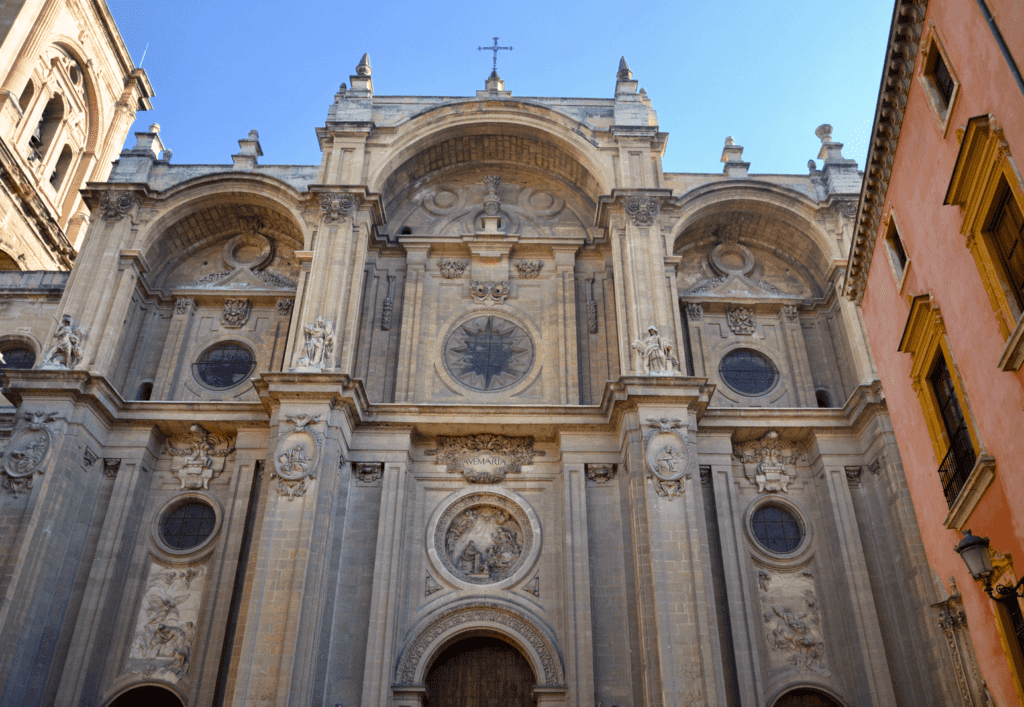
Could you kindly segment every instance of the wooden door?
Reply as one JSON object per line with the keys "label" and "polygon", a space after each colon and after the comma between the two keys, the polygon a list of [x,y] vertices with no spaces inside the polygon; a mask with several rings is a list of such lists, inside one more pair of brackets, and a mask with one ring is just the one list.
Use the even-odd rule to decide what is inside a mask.
{"label": "wooden door", "polygon": [[489,637],[472,637],[460,641],[446,649],[433,663],[426,679],[427,693],[426,707],[534,707],[533,690],[535,680],[531,667],[518,650],[501,640]]}

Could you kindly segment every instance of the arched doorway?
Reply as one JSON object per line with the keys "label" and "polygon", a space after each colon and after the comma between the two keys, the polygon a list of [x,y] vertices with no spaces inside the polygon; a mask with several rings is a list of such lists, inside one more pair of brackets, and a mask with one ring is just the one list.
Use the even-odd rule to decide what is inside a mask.
{"label": "arched doorway", "polygon": [[116,698],[108,707],[184,707],[181,701],[172,691],[156,686],[146,685],[129,690]]}
{"label": "arched doorway", "polygon": [[809,688],[799,688],[788,692],[775,702],[774,707],[844,707],[840,702],[825,692]]}
{"label": "arched doorway", "polygon": [[511,645],[497,638],[485,636],[475,636],[460,640],[442,651],[433,662],[426,676],[427,698],[425,707],[530,707],[534,704],[533,689],[536,682],[534,674],[525,657]]}

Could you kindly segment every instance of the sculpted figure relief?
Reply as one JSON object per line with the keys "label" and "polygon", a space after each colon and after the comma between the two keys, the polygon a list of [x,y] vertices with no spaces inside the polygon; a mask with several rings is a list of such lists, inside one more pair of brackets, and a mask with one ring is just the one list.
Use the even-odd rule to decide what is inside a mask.
{"label": "sculpted figure relief", "polygon": [[506,512],[498,508],[489,506],[479,506],[462,512],[452,520],[446,533],[445,544],[452,563],[460,575],[489,580],[508,571],[523,554],[522,531],[518,522]]}
{"label": "sculpted figure relief", "polygon": [[647,328],[649,336],[643,339],[636,339],[630,346],[639,352],[641,356],[645,375],[671,375],[677,371],[678,362],[671,354],[671,348],[659,334],[656,326],[652,325]]}
{"label": "sculpted figure relief", "polygon": [[84,329],[77,325],[73,324],[70,315],[63,315],[54,337],[56,342],[46,354],[41,368],[64,369],[74,369],[80,362],[83,355],[83,347],[86,336]]}
{"label": "sculpted figure relief", "polygon": [[305,335],[304,354],[298,362],[298,368],[312,368],[319,369],[327,367],[330,361],[335,341],[335,334],[332,322],[324,320],[323,316],[318,316],[313,323],[305,326],[303,330]]}
{"label": "sculpted figure relief", "polygon": [[181,484],[181,489],[208,489],[210,480],[218,475],[223,470],[224,458],[235,450],[227,437],[211,433],[198,424],[191,424],[189,434],[174,438],[165,447],[165,452],[173,457],[184,457],[182,465],[176,472]]}

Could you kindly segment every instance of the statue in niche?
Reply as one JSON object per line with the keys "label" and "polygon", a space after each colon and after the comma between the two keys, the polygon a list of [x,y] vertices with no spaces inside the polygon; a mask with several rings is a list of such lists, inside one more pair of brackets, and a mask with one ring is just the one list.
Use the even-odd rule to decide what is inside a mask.
{"label": "statue in niche", "polygon": [[645,375],[669,375],[675,372],[675,367],[678,363],[671,353],[671,348],[659,334],[656,326],[650,325],[647,330],[649,335],[647,338],[634,340],[631,347],[641,353]]}
{"label": "statue in niche", "polygon": [[298,363],[298,367],[323,367],[325,362],[329,360],[333,349],[335,336],[332,322],[324,320],[323,316],[318,316],[313,323],[305,326],[303,331],[306,338],[304,346],[304,354]]}

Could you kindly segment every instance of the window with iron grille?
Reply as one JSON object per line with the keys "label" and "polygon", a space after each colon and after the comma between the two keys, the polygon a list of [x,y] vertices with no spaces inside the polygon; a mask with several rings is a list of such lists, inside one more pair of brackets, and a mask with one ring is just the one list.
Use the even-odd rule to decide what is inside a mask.
{"label": "window with iron grille", "polygon": [[944,355],[939,353],[929,378],[938,406],[939,413],[949,445],[948,450],[939,467],[939,473],[947,503],[951,508],[968,479],[976,461],[976,456],[960,403]]}

